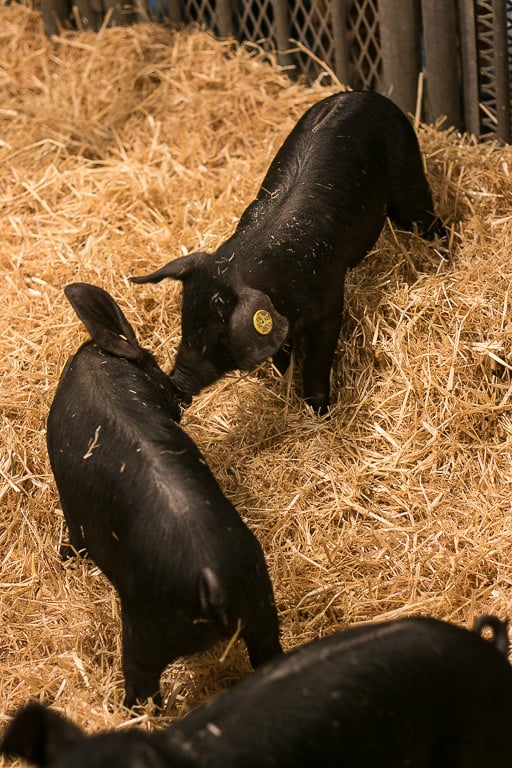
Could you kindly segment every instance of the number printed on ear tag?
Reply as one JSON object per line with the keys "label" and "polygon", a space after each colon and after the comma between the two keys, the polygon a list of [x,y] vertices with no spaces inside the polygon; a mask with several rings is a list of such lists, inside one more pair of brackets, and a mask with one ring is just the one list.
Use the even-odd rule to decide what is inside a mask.
{"label": "number printed on ear tag", "polygon": [[272,331],[273,323],[271,314],[266,310],[261,309],[255,312],[253,316],[253,324],[255,329],[259,334],[263,335],[267,335]]}

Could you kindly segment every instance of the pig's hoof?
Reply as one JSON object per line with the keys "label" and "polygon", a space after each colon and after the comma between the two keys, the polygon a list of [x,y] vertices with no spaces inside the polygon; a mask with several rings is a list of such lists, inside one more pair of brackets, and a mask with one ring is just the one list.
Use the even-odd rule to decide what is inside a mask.
{"label": "pig's hoof", "polygon": [[317,415],[322,416],[328,413],[329,405],[329,398],[322,394],[323,395],[309,395],[305,398],[306,402],[313,410]]}

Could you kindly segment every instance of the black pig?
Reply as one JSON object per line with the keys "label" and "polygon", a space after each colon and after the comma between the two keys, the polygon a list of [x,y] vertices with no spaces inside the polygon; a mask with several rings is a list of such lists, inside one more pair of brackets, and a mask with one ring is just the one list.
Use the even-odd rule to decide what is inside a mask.
{"label": "black pig", "polygon": [[243,768],[454,768],[501,768],[510,765],[510,724],[512,720],[512,670],[503,651],[508,648],[506,625],[493,617],[486,617],[479,627],[488,624],[496,633],[494,642],[485,640],[475,632],[433,619],[417,617],[348,629],[271,660],[206,706],[200,707],[167,729],[152,734],[138,729],[87,736],[69,721],[36,703],[19,712],[9,726],[3,744],[4,752],[50,768]]}
{"label": "black pig", "polygon": [[73,548],[78,551],[84,549],[110,580],[120,595],[122,617],[123,659],[127,706],[153,695],[158,702],[159,678],[165,666],[177,657],[205,649],[221,639],[232,637],[239,627],[254,667],[281,651],[273,592],[261,547],[222,492],[195,444],[176,423],[180,414],[173,387],[151,354],[140,346],[129,323],[111,296],[102,289],[81,282],[66,286],[65,293],[91,337],[66,364],[48,417],[47,446]]}
{"label": "black pig", "polygon": [[329,404],[330,372],[341,327],[346,270],[356,266],[374,245],[388,216],[407,229],[415,222],[423,232],[443,229],[433,212],[432,194],[424,174],[418,141],[410,121],[390,100],[373,92],[351,92],[332,95],[310,108],[296,125],[273,160],[255,200],[246,208],[233,235],[212,254],[197,252],[176,259],[148,276],[132,278],[133,282],[142,283],[172,278],[183,281],[182,337],[171,378],[185,401],[232,369],[250,370],[271,355],[278,369],[284,372],[288,365],[291,346],[300,340],[304,349],[303,378],[304,396],[314,409],[324,413]]}

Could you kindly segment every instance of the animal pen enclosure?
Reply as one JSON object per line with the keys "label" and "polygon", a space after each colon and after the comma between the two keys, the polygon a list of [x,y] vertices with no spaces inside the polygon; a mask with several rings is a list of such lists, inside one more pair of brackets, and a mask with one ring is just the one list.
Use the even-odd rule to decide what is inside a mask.
{"label": "animal pen enclosure", "polygon": [[[496,137],[508,142],[511,138],[512,28],[512,0],[339,0],[168,0],[148,0],[139,5],[117,0],[76,0],[75,13],[84,28],[99,29],[108,12],[113,14],[110,23],[121,24],[150,17],[181,24],[195,22],[209,29],[218,37],[270,44],[278,51],[278,59],[291,76],[303,75],[310,81],[321,75],[325,83],[330,82],[329,70],[343,83],[353,88],[367,88],[389,94],[405,112],[418,113],[418,101],[424,106],[419,116],[430,122],[445,118],[445,125],[462,129],[482,138]],[[55,33],[71,19],[71,0],[41,0],[47,33]]]}
{"label": "animal pen enclosure", "polygon": [[[148,707],[134,719],[122,706],[119,609],[114,591],[90,561],[60,562],[57,549],[66,532],[45,448],[45,421],[63,363],[87,336],[62,293],[66,283],[82,280],[103,286],[116,298],[143,342],[169,371],[180,336],[179,285],[134,287],[127,277],[151,270],[188,249],[212,250],[230,234],[284,138],[308,107],[340,86],[289,80],[271,51],[257,45],[240,47],[196,29],[148,23],[45,37],[40,13],[20,4],[1,5],[0,115],[1,295],[0,602],[0,726],[14,709],[31,697],[46,700],[89,729],[139,724],[154,728],[201,703],[249,671],[244,649],[237,644],[221,664],[222,647],[174,664],[163,681],[166,714],[156,718]],[[352,624],[427,613],[468,626],[482,612],[512,617],[512,387],[511,253],[512,241],[512,147],[417,122],[417,130],[437,210],[448,228],[448,242],[428,242],[387,225],[371,255],[349,275],[344,323],[334,366],[334,402],[329,419],[317,418],[304,406],[292,370],[283,379],[267,363],[251,374],[228,376],[195,399],[182,424],[196,441],[223,489],[263,545],[276,594],[284,648],[289,649]]]}

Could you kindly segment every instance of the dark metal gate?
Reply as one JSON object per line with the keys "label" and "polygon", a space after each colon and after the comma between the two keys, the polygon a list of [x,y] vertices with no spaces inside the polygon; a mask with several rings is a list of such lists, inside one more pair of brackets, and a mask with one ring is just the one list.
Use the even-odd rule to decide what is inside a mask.
{"label": "dark metal gate", "polygon": [[271,45],[277,50],[280,63],[287,67],[291,76],[303,76],[310,81],[319,77],[328,83],[330,71],[341,82],[353,88],[368,88],[387,93],[407,112],[416,112],[419,103],[422,118],[430,122],[445,117],[445,125],[468,131],[478,137],[511,140],[512,24],[512,0],[136,0],[86,0],[41,0],[47,34],[53,34],[72,17],[71,2],[82,19],[84,27],[99,28],[108,9],[113,8],[111,23],[120,24],[148,18],[180,24],[194,22],[207,27],[216,36]]}

